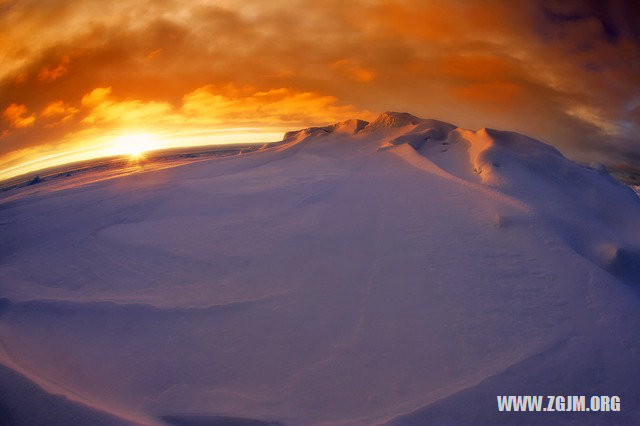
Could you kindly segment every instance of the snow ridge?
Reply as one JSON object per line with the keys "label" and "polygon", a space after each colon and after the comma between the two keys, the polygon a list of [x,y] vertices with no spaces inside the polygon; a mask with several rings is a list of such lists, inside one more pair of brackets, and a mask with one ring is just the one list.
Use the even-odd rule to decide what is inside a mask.
{"label": "snow ridge", "polygon": [[471,130],[402,113],[386,112],[371,123],[354,120],[287,133],[284,141],[250,152],[50,191],[17,193],[0,201],[0,253],[0,395],[1,415],[8,411],[18,424],[200,424],[367,425],[542,423],[600,424],[605,418],[599,415],[525,413],[508,418],[495,410],[496,394],[620,395],[624,410],[601,414],[613,424],[640,424],[640,342],[638,284],[640,280],[640,198],[597,166],[593,169],[570,161],[554,148],[520,134],[489,129]]}

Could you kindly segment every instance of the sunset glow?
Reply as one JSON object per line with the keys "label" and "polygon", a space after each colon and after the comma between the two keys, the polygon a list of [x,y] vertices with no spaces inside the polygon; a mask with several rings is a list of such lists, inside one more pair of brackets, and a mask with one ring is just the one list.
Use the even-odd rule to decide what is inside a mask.
{"label": "sunset glow", "polygon": [[[0,3],[0,60],[0,179],[79,159],[167,147],[225,142],[222,138],[196,137],[195,133],[231,136],[226,142],[277,141],[288,130],[354,118],[370,119],[385,110],[407,111],[420,116],[451,121],[466,128],[492,127],[519,131],[556,145],[563,153],[583,162],[601,161],[613,166],[640,167],[640,150],[637,135],[640,128],[639,25],[632,17],[640,15],[630,2],[614,1],[597,8],[588,2],[485,2],[432,0],[423,2],[358,0],[344,4],[298,0],[231,2],[132,2],[121,0],[106,3],[93,0],[38,2],[9,0]],[[122,144],[116,139],[129,132],[153,135],[152,140]],[[246,132],[229,130],[251,128],[249,140],[245,140]]]}
{"label": "sunset glow", "polygon": [[114,144],[114,154],[124,154],[136,159],[143,157],[144,153],[147,151],[159,148],[159,146],[153,135],[145,133],[135,133],[131,134],[125,134],[115,139]]}

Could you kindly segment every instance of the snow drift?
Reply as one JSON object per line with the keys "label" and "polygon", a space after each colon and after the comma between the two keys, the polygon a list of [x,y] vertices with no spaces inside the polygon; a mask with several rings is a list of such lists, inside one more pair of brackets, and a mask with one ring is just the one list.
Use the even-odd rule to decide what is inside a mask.
{"label": "snow drift", "polygon": [[[35,424],[48,417],[53,423],[132,424],[479,424],[640,422],[640,330],[635,326],[640,318],[640,201],[634,192],[609,176],[604,169],[578,166],[549,146],[519,134],[489,129],[473,131],[403,113],[385,113],[370,123],[358,120],[287,133],[282,144],[254,152],[57,190],[40,182],[41,191],[0,199],[0,415],[16,424]],[[496,395],[620,395],[621,413],[497,413]]]}

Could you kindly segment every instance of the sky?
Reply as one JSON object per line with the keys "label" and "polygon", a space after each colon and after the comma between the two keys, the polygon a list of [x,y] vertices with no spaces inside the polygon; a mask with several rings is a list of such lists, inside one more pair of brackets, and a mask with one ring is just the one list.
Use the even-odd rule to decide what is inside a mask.
{"label": "sky", "polygon": [[585,163],[601,162],[612,168],[640,168],[640,1],[515,1],[293,0],[194,1],[162,0],[0,0],[0,179],[70,161],[129,152],[132,144],[145,149],[226,142],[279,140],[284,131],[354,118],[371,119],[382,111],[401,111],[474,129],[486,127],[518,131],[556,146],[568,157]]}

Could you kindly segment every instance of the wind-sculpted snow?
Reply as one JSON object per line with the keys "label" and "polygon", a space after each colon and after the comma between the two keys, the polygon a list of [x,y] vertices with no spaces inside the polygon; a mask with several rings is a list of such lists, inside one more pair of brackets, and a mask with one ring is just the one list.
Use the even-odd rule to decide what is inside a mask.
{"label": "wind-sculpted snow", "polygon": [[[635,193],[609,176],[604,169],[576,165],[552,147],[518,134],[488,129],[473,131],[403,113],[385,113],[371,123],[355,120],[288,133],[281,144],[248,153],[56,190],[45,181],[40,192],[8,191],[0,206],[0,414],[18,424],[45,424],[43,412],[51,412],[52,423],[118,424],[398,424],[639,423],[640,329],[634,326],[640,319],[640,202]],[[496,394],[621,395],[621,413],[586,414],[497,413]]]}

